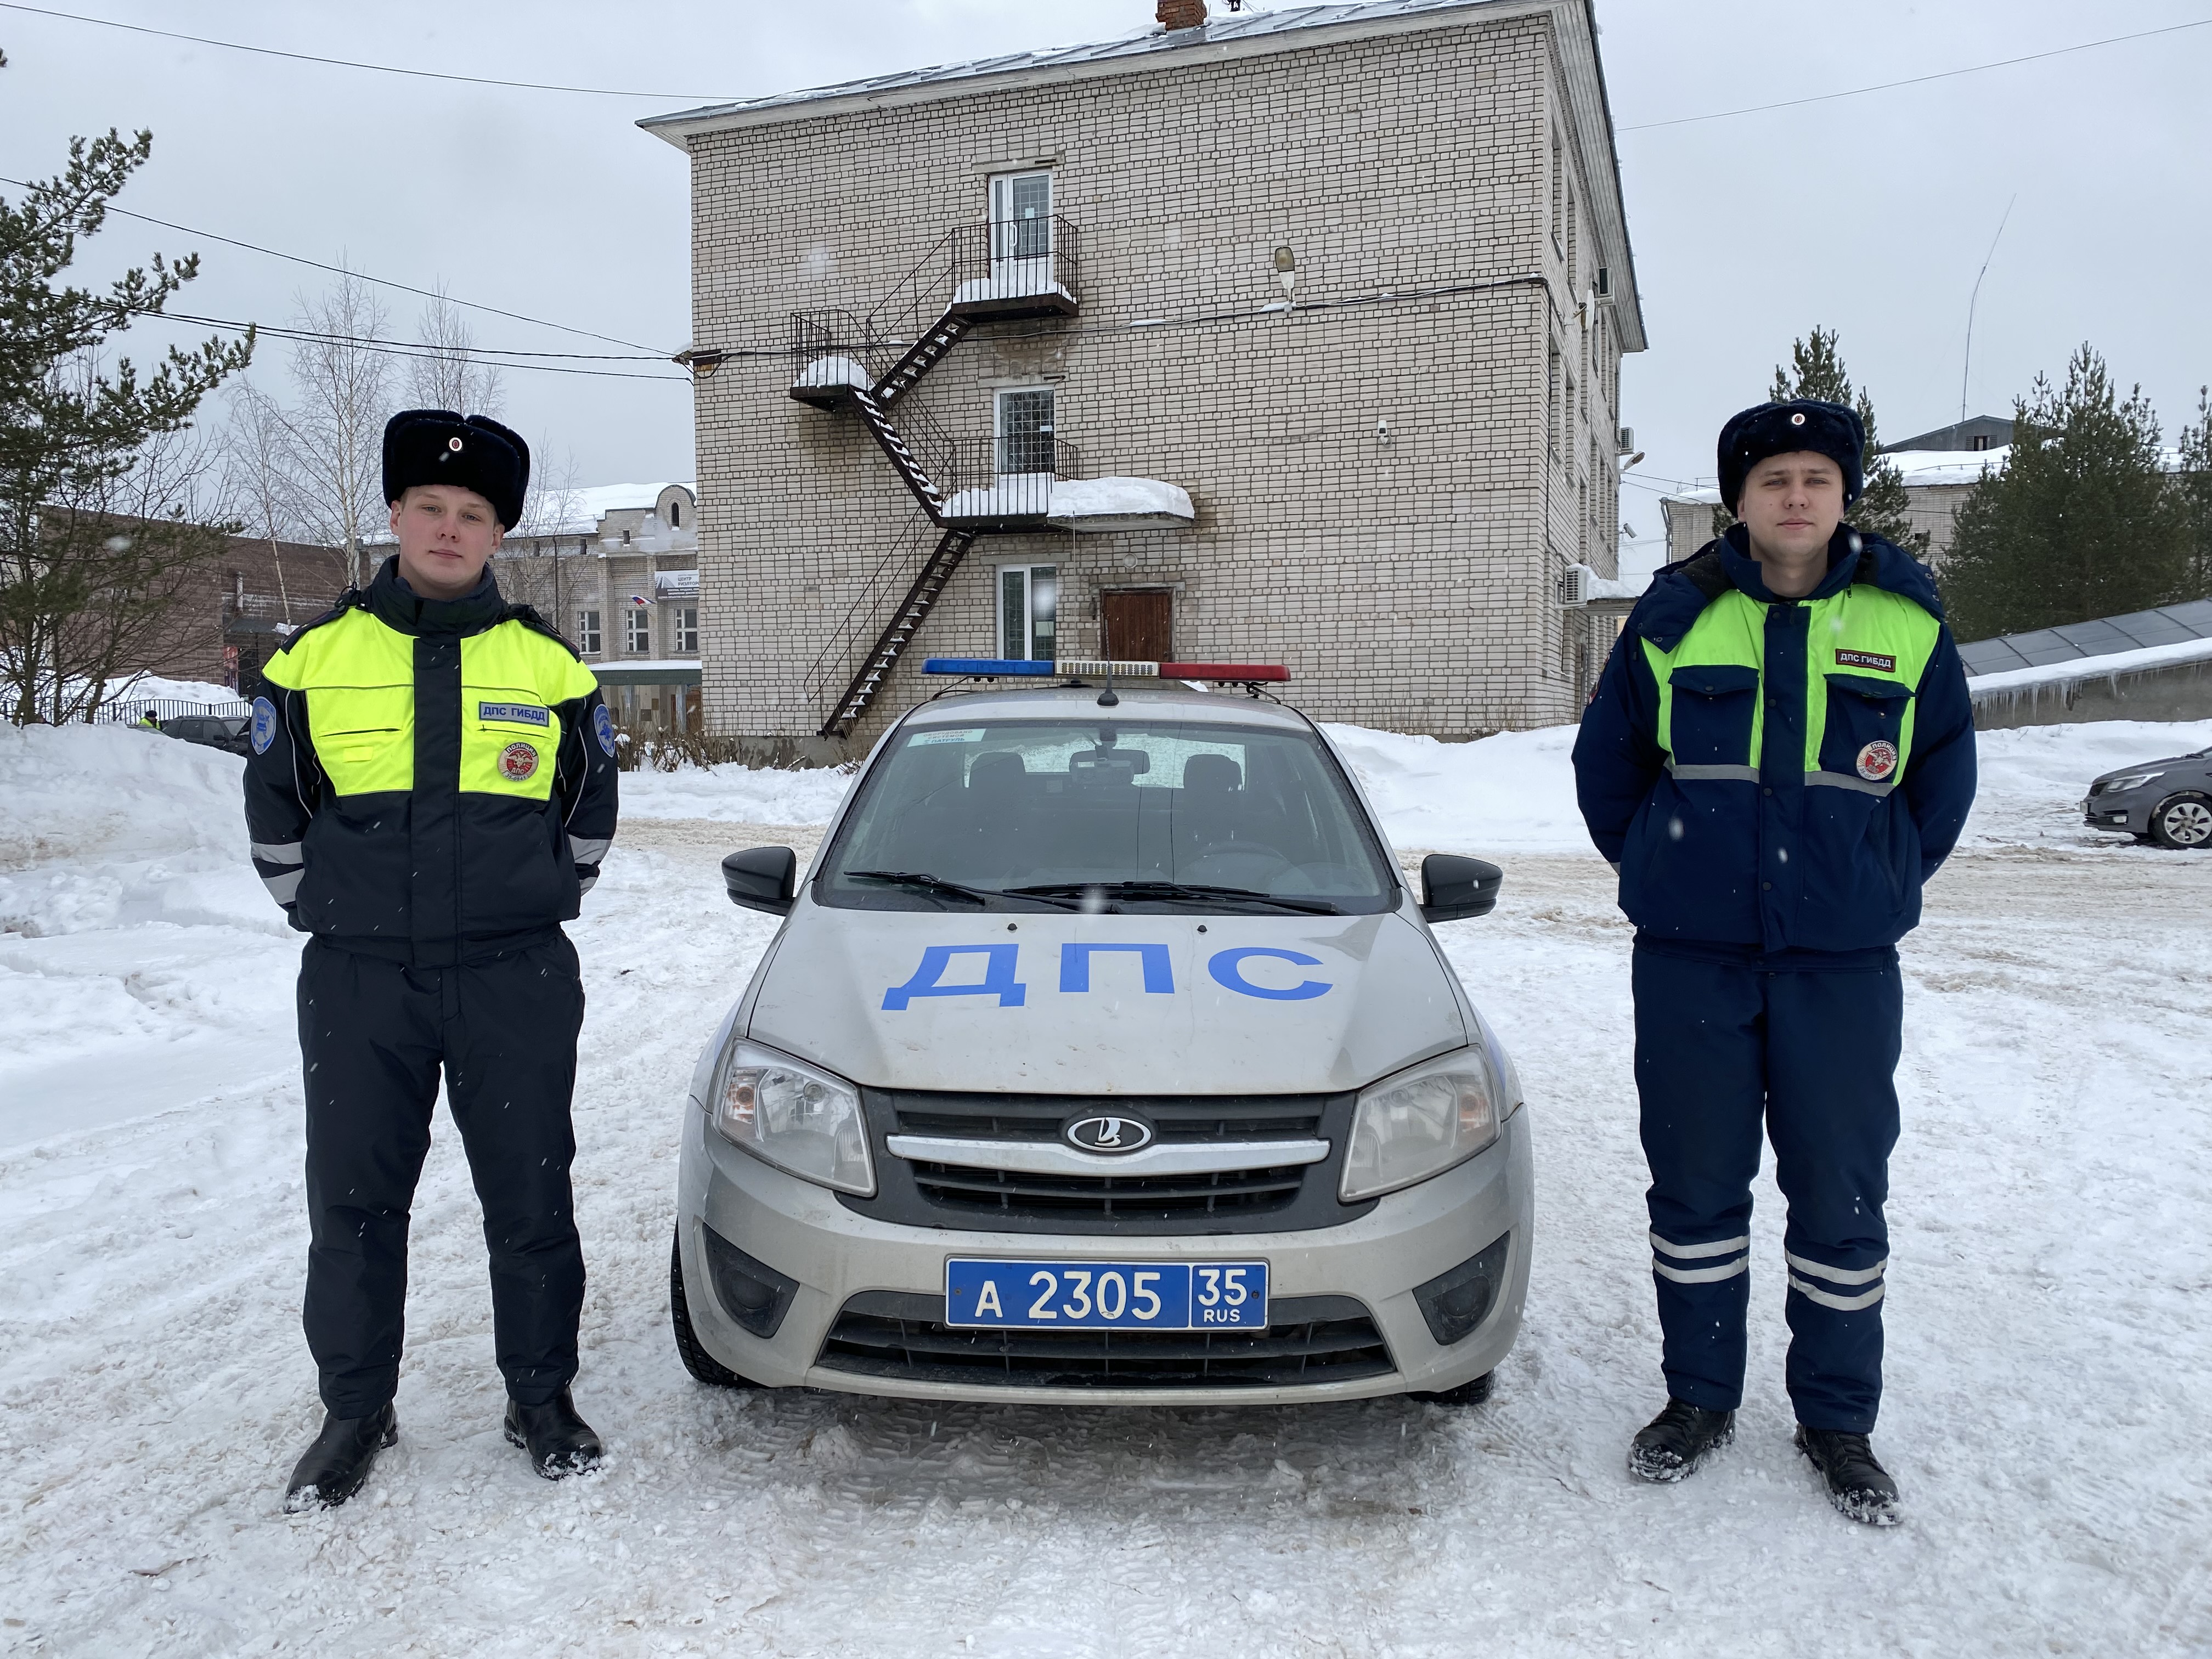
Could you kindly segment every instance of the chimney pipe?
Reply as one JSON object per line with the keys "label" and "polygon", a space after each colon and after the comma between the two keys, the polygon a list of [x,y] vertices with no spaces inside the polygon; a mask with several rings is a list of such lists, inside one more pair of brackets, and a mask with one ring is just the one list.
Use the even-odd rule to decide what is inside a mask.
{"label": "chimney pipe", "polygon": [[1205,0],[1158,0],[1156,14],[1157,21],[1170,32],[1200,27],[1206,22],[1207,10]]}

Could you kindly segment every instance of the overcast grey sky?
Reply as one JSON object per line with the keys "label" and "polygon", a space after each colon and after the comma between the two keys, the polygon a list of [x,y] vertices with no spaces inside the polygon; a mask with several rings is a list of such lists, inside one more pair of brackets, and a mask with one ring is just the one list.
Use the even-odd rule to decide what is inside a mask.
{"label": "overcast grey sky", "polygon": [[[2212,0],[1599,0],[1603,48],[1650,349],[1627,362],[1622,401],[1649,459],[1630,476],[1656,486],[1711,475],[1713,432],[1729,412],[1760,398],[1794,335],[1833,325],[1891,440],[1956,418],[1969,291],[2008,198],[2019,198],[1980,295],[1969,404],[1997,413],[2086,338],[2154,398],[2171,434],[2192,412],[2212,363],[2198,282],[2212,263],[2206,179],[2212,147],[2212,27],[1789,110],[1636,131],[1652,124],[1972,65],[2212,16]],[[429,70],[679,94],[634,100],[484,88],[281,60],[0,9],[0,173],[24,179],[55,171],[70,134],[151,127],[155,156],[118,204],[135,211],[507,309],[672,350],[687,342],[687,175],[680,154],[630,125],[638,115],[890,70],[1121,33],[1150,21],[1152,0],[845,0],[845,3],[387,0],[375,7],[233,0],[47,0],[52,8],[295,52]],[[507,416],[556,463],[573,455],[578,483],[690,476],[690,396],[672,368],[667,384],[508,372]],[[213,317],[283,321],[324,276],[307,269],[118,217],[86,252],[87,271],[198,247],[204,270],[181,308]],[[479,314],[479,343],[538,350],[622,349]],[[1658,533],[1656,492],[1625,489],[1624,518],[1645,538]],[[397,331],[411,334],[419,301],[386,292]],[[254,374],[281,389],[283,355],[271,344]],[[202,332],[157,324],[138,331],[149,344]]]}

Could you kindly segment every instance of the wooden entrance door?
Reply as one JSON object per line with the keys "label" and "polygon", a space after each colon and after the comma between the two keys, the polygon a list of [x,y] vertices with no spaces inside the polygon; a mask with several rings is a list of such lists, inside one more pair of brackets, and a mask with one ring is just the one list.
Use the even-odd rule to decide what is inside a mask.
{"label": "wooden entrance door", "polygon": [[1157,589],[1108,591],[1101,594],[1105,654],[1110,660],[1171,661],[1171,592]]}

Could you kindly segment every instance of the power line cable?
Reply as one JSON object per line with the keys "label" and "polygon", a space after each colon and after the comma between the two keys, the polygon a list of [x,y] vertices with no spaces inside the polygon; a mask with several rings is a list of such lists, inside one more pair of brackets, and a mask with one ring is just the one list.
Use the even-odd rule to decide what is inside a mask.
{"label": "power line cable", "polygon": [[[480,358],[487,355],[480,349],[470,349],[465,354],[426,346],[234,320],[179,312],[132,307],[138,316],[240,333],[252,330],[258,334],[313,343],[337,343],[373,355],[416,360],[447,361],[459,354]],[[562,363],[500,359],[493,367],[600,378],[619,378],[690,385],[688,376],[574,367]]]}
{"label": "power line cable", "polygon": [[1711,121],[1833,100],[1979,73],[2116,45],[2212,26],[2212,17],[2063,47],[2029,55],[1860,88],[1746,107],[1624,126],[1616,130],[1622,134]]}
{"label": "power line cable", "polygon": [[[607,343],[629,346],[660,359],[666,355],[643,343],[609,336],[465,300],[337,265],[334,265],[110,205],[104,211],[186,234],[299,264],[469,309]],[[39,187],[27,181],[0,175],[0,183],[27,190]]]}
{"label": "power line cable", "polygon": [[0,0],[0,9],[238,52],[313,64],[433,80],[519,89],[598,96],[702,102],[718,101],[715,94],[625,89],[521,82],[349,60],[244,44]]}

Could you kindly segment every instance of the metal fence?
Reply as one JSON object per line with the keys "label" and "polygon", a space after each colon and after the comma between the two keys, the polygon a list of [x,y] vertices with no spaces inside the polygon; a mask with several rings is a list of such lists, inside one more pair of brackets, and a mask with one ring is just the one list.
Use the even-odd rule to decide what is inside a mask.
{"label": "metal fence", "polygon": [[156,725],[173,718],[206,716],[240,719],[252,715],[252,702],[243,700],[210,703],[160,698],[155,699],[131,699],[102,705],[94,717],[94,723],[140,724],[149,717]]}

